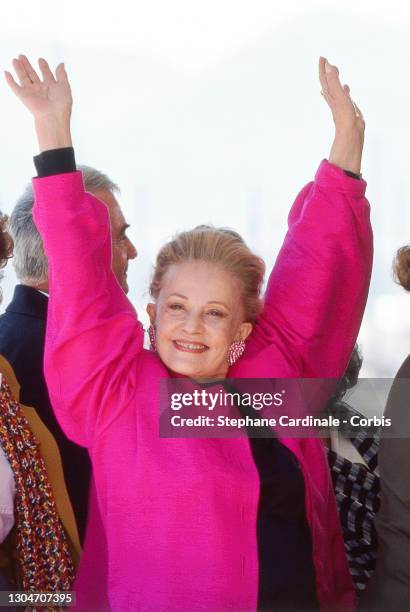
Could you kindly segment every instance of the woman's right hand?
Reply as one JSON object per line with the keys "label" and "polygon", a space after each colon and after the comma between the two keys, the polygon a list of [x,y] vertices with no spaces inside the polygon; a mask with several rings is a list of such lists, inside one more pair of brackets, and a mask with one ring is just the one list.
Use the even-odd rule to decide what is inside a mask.
{"label": "woman's right hand", "polygon": [[72,105],[72,99],[70,86],[64,64],[58,64],[54,76],[47,62],[40,58],[39,63],[42,79],[38,75],[28,60],[24,55],[19,55],[18,59],[13,59],[13,66],[20,84],[16,82],[10,72],[5,72],[6,81],[15,94],[28,109],[34,117],[39,146],[41,151],[71,146],[70,121]]}

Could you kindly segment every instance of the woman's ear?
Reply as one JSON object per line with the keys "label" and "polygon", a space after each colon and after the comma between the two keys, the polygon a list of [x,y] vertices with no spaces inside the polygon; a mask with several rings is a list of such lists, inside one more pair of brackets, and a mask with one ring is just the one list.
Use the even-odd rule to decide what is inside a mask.
{"label": "woman's ear", "polygon": [[149,317],[151,325],[155,326],[156,312],[156,305],[153,303],[148,303],[147,308],[146,306],[146,311]]}
{"label": "woman's ear", "polygon": [[240,340],[245,341],[251,333],[253,328],[253,325],[249,322],[245,322],[240,325],[238,333],[238,340]]}

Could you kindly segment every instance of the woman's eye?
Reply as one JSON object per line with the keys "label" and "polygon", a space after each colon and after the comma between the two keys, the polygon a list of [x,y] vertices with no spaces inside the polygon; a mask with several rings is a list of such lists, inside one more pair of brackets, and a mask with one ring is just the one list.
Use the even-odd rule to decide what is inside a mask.
{"label": "woman's eye", "polygon": [[174,303],[175,304],[170,304],[169,307],[172,310],[176,310],[176,311],[184,309],[182,304]]}
{"label": "woman's eye", "polygon": [[218,310],[211,310],[207,312],[209,313],[208,314],[214,317],[223,317],[224,315],[224,313]]}

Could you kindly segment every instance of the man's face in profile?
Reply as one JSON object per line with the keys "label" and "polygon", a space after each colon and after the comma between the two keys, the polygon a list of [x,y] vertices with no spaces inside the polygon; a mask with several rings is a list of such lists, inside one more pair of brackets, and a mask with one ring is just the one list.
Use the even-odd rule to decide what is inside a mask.
{"label": "man's face in profile", "polygon": [[102,190],[94,192],[95,196],[106,204],[108,208],[111,228],[112,242],[112,269],[122,289],[127,293],[129,289],[127,281],[127,277],[128,261],[137,257],[137,251],[131,240],[127,237],[126,232],[129,226],[126,221],[116,198],[109,190]]}

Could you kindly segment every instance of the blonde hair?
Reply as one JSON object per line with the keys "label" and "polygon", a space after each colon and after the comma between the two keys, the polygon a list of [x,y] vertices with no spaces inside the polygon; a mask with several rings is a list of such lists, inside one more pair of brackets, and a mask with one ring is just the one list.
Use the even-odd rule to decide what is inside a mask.
{"label": "blonde hair", "polygon": [[410,291],[410,246],[404,246],[397,251],[394,262],[394,274],[396,282],[402,286],[405,290]]}
{"label": "blonde hair", "polygon": [[200,225],[189,231],[185,231],[178,234],[161,248],[157,257],[149,292],[154,299],[158,298],[164,276],[170,266],[189,261],[205,261],[219,266],[236,277],[242,283],[242,299],[246,321],[253,321],[260,312],[262,304],[260,296],[264,277],[265,265],[262,259],[254,254],[248,247],[240,235],[234,231],[226,228],[216,228],[205,225]]}

